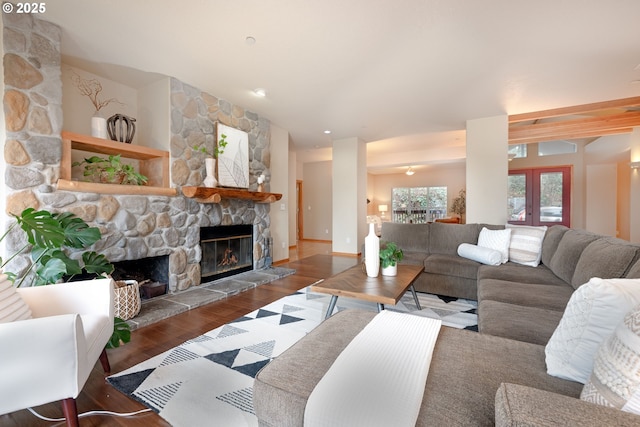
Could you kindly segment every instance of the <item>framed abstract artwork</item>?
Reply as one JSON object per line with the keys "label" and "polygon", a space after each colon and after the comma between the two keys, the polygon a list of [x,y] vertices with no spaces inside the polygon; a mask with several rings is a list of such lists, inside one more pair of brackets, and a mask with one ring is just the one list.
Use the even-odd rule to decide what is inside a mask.
{"label": "framed abstract artwork", "polygon": [[224,149],[223,153],[219,154],[217,163],[218,175],[218,185],[222,187],[245,188],[249,188],[249,159],[248,152],[249,148],[248,141],[248,133],[217,122],[216,127],[216,141],[220,141],[222,134],[226,136],[227,145]]}

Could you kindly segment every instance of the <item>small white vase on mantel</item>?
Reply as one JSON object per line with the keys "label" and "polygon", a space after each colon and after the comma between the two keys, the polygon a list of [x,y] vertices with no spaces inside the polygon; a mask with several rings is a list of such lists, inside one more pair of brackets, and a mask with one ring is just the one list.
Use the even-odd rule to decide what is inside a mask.
{"label": "small white vase on mantel", "polygon": [[379,272],[380,262],[379,255],[380,247],[379,242],[379,238],[375,232],[375,223],[369,223],[369,234],[365,238],[365,265],[367,276],[372,277],[377,277]]}
{"label": "small white vase on mantel", "polygon": [[217,181],[215,177],[216,158],[206,158],[205,161],[206,176],[203,183],[205,187],[213,188],[217,186]]}
{"label": "small white vase on mantel", "polygon": [[91,117],[91,136],[104,139],[108,139],[107,130],[107,121],[98,111]]}

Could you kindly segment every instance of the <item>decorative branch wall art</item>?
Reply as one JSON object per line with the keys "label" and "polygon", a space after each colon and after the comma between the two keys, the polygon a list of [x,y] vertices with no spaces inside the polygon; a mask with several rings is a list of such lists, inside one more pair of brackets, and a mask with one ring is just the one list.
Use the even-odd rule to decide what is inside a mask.
{"label": "decorative branch wall art", "polygon": [[218,185],[223,187],[244,188],[249,188],[249,159],[248,152],[249,148],[248,141],[248,133],[225,125],[218,122],[216,128],[216,141],[219,141],[222,135],[226,135],[227,146],[225,147],[224,152],[220,153],[218,159]]}

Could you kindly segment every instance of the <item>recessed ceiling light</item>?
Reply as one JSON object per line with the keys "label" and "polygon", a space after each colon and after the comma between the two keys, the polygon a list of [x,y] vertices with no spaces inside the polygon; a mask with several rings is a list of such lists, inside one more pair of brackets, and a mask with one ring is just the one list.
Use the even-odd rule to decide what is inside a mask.
{"label": "recessed ceiling light", "polygon": [[266,96],[266,92],[265,89],[261,88],[257,88],[255,89],[254,90],[254,94],[259,97],[264,97]]}
{"label": "recessed ceiling light", "polygon": [[245,40],[245,43],[250,46],[254,45],[256,43],[256,39],[255,38],[251,36],[247,36]]}
{"label": "recessed ceiling light", "polygon": [[331,134],[331,130],[325,130],[324,133],[327,134]]}

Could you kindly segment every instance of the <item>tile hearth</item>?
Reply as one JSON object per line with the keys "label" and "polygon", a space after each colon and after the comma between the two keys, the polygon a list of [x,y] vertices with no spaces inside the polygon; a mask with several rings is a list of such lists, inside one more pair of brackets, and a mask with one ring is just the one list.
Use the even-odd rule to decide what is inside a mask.
{"label": "tile hearth", "polygon": [[215,301],[217,301],[295,273],[293,269],[277,267],[245,272],[211,282],[204,283],[199,286],[190,288],[182,292],[174,294],[169,294],[142,301],[140,313],[132,319],[126,320],[132,330],[145,326]]}

